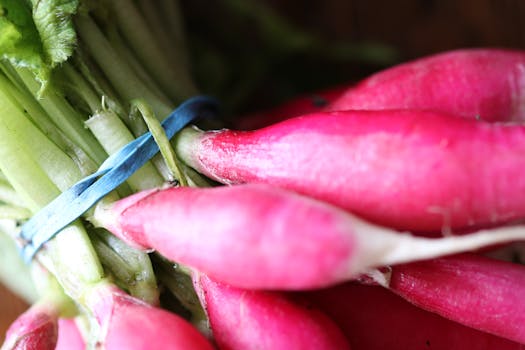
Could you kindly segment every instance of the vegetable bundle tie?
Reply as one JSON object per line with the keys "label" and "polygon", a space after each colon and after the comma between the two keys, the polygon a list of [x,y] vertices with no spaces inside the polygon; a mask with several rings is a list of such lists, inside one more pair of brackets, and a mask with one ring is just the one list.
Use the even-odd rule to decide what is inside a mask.
{"label": "vegetable bundle tie", "polygon": [[[126,180],[160,150],[151,133],[147,132],[138,138],[123,147],[117,152],[112,155],[101,165],[97,171],[78,182],[51,202],[23,225],[20,236],[24,243],[21,253],[25,261],[30,261],[43,244],[52,238],[63,228],[78,218],[103,197],[115,189]],[[205,96],[198,96],[188,100],[169,115],[162,123],[166,136],[171,138],[188,124],[199,118],[211,117],[216,113],[217,105],[215,99]]]}

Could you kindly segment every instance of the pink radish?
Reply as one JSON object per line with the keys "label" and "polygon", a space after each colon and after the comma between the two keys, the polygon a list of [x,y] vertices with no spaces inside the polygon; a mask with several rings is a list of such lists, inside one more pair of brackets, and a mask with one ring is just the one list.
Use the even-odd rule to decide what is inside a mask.
{"label": "pink radish", "polygon": [[418,231],[434,231],[491,225],[525,218],[525,196],[516,196],[515,193],[525,193],[525,180],[520,173],[525,161],[525,126],[494,124],[452,117],[448,115],[417,111],[344,111],[340,112],[321,113],[295,118],[254,132],[239,132],[227,130],[204,132],[186,128],[179,136],[177,146],[180,157],[189,165],[212,179],[228,184],[249,183],[268,183],[309,195],[344,208],[377,223],[397,228]]}
{"label": "pink radish", "polygon": [[290,349],[335,350],[350,349],[346,339],[337,326],[326,315],[315,309],[310,309],[290,300],[283,293],[244,290],[236,288],[214,281],[203,275],[195,274],[194,279],[196,290],[207,313],[215,341],[222,350],[286,350]]}
{"label": "pink radish", "polygon": [[171,349],[213,350],[212,345],[191,324],[175,314],[162,309],[156,308],[142,301],[127,294],[112,285],[102,285],[97,287],[88,295],[87,303],[101,326],[101,336],[100,343],[108,350],[119,350],[123,349],[132,350]]}
{"label": "pink radish", "polygon": [[86,345],[80,332],[73,319],[60,318],[58,321],[58,338],[55,350],[82,350],[86,348]]}
{"label": "pink radish", "polygon": [[352,278],[373,267],[428,258],[473,249],[492,244],[525,238],[524,227],[511,227],[463,236],[437,239],[418,238],[367,223],[334,206],[291,192],[267,185],[253,184],[227,187],[205,188],[174,188],[141,192],[121,200],[106,208],[97,208],[93,222],[108,229],[131,245],[144,249],[155,249],[167,258],[195,268],[222,282],[249,289],[291,289],[312,288],[329,285]]}
{"label": "pink radish", "polygon": [[423,109],[446,112],[468,118],[478,118],[489,121],[525,121],[525,52],[519,51],[488,49],[471,49],[447,52],[405,63],[378,73],[352,87],[338,99],[326,108],[328,110],[369,109]]}
{"label": "pink radish", "polygon": [[58,322],[58,312],[51,303],[42,302],[38,302],[17,318],[7,331],[4,343],[0,350],[24,350],[29,349],[50,350],[54,350],[56,345],[58,333],[57,320]]}
{"label": "pink radish", "polygon": [[318,306],[336,321],[350,341],[353,350],[374,350],[378,349],[401,350],[418,350],[423,349],[446,350],[463,350],[467,349],[486,350],[516,350],[523,349],[522,345],[464,326],[418,308],[410,304],[392,293],[375,286],[365,286],[352,283],[347,283],[328,289],[313,291],[307,295],[308,299]]}
{"label": "pink radish", "polygon": [[383,285],[412,303],[426,310],[434,312],[442,316],[468,326],[525,344],[525,305],[522,298],[525,293],[525,266],[486,258],[481,256],[464,254],[456,256],[425,261],[410,264],[395,266],[382,278],[376,279]]}
{"label": "pink radish", "polygon": [[328,89],[317,92],[301,95],[271,109],[242,116],[238,118],[234,121],[235,128],[241,130],[252,130],[264,127],[283,120],[302,115],[321,111],[338,98],[350,88],[347,86],[340,86]]}

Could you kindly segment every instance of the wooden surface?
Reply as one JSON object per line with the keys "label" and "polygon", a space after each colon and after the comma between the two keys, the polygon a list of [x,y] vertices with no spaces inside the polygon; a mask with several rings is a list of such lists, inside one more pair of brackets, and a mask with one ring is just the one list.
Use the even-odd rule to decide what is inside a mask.
{"label": "wooden surface", "polygon": [[[196,71],[195,77],[204,91],[221,99],[226,110],[239,114],[256,111],[295,95],[358,80],[387,65],[453,49],[478,47],[525,48],[525,1],[521,0],[267,0],[222,0],[218,1],[200,0],[182,0],[186,24],[191,30],[190,42],[204,43],[206,49],[194,49],[199,55],[193,57],[192,64]],[[277,49],[267,44],[267,35],[263,35],[252,7],[241,5],[254,2],[267,3],[295,29],[316,38],[325,45],[341,44],[356,45],[367,43],[378,43],[394,50],[395,58],[382,63],[364,58],[335,58],[325,50],[314,50],[310,47],[298,53],[284,44]],[[225,9],[224,3],[230,3],[229,11]],[[272,33],[272,26],[266,26],[267,31]],[[201,55],[211,50],[213,54]],[[233,70],[225,62],[232,64]]]}
{"label": "wooden surface", "polygon": [[28,306],[25,302],[13,294],[2,285],[0,283],[0,338],[3,343],[4,336],[6,331],[10,324],[15,320],[18,315],[26,310]]}
{"label": "wooden surface", "polygon": [[395,1],[375,0],[267,0],[303,28],[308,28],[327,37],[352,41],[375,40],[389,44],[399,49],[405,57],[416,57],[433,52],[456,48],[478,46],[495,46],[525,48],[525,2],[521,0],[399,0]]}

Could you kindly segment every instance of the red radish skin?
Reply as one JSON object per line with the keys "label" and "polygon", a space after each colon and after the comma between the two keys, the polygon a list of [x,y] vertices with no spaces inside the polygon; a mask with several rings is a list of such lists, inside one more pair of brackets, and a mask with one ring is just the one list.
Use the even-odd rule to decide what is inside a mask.
{"label": "red radish skin", "polygon": [[105,208],[101,207],[95,211],[94,224],[105,227],[130,244],[142,249],[154,249],[169,259],[194,268],[221,282],[248,289],[296,289],[313,288],[330,285],[355,277],[373,267],[395,264],[466,251],[498,243],[525,239],[525,229],[520,226],[482,231],[463,236],[434,239],[415,237],[370,224],[334,206],[280,188],[258,184],[207,188],[173,188],[142,193],[125,198]]}
{"label": "red radish skin", "polygon": [[253,130],[268,126],[275,123],[294,117],[321,111],[335,101],[345,92],[349,90],[349,86],[340,86],[328,89],[317,92],[301,95],[271,109],[242,116],[234,121],[234,128],[240,130]]}
{"label": "red radish skin", "polygon": [[392,291],[419,307],[468,326],[525,344],[525,306],[522,299],[525,294],[525,266],[496,260],[471,254],[465,254],[456,256],[430,260],[409,264],[394,266],[383,284]]}
{"label": "red radish skin", "polygon": [[17,318],[11,325],[7,331],[4,343],[0,350],[25,350],[29,349],[50,350],[55,350],[58,334],[58,328],[57,324],[58,320],[57,310],[46,303],[38,302]]}
{"label": "red radish skin", "polygon": [[308,308],[290,300],[282,293],[245,290],[232,287],[212,280],[206,276],[200,276],[194,275],[194,282],[196,290],[207,313],[214,339],[221,350],[286,350],[290,349],[317,350],[341,350],[350,349],[347,340],[336,324],[320,311],[312,308]]}
{"label": "red radish skin", "polygon": [[525,349],[523,345],[486,333],[464,326],[418,308],[405,301],[391,292],[376,286],[365,286],[354,283],[348,283],[331,288],[314,291],[307,294],[307,298],[330,316],[341,328],[349,340],[353,350],[375,350],[379,349],[400,350],[419,350],[423,349],[444,350],[463,350],[467,349],[486,350],[516,350]]}
{"label": "red radish skin", "polygon": [[525,197],[514,194],[525,192],[525,180],[520,173],[525,161],[525,126],[493,124],[422,111],[343,111],[341,112],[321,113],[295,118],[254,132],[242,132],[226,130],[206,132],[186,128],[179,137],[177,145],[179,155],[187,164],[214,180],[228,184],[251,183],[266,183],[296,191],[339,206],[374,222],[399,229],[415,231],[435,231],[492,225],[525,217]]}
{"label": "red radish skin", "polygon": [[100,325],[101,329],[100,343],[108,350],[119,350],[123,349],[132,350],[167,349],[196,350],[212,350],[213,347],[204,336],[199,333],[191,324],[177,315],[162,309],[156,308],[137,299],[110,285],[97,286],[89,295],[87,301],[89,306]]}
{"label": "red radish skin", "polygon": [[86,347],[84,340],[78,328],[73,319],[60,318],[58,321],[58,338],[55,350],[84,350]]}
{"label": "red radish skin", "polygon": [[427,57],[396,66],[378,73],[352,87],[338,99],[326,108],[331,111],[354,109],[424,109],[445,112],[468,118],[478,118],[489,121],[525,121],[525,52],[493,49],[472,49],[447,52]]}
{"label": "red radish skin", "polygon": [[[340,211],[303,197],[265,186],[236,186],[208,189],[186,188],[172,188],[161,191],[150,191],[133,195],[118,202],[111,210],[111,215],[105,219],[104,226],[133,246],[144,249],[153,248],[166,257],[210,274],[216,279],[247,288],[258,286],[272,287],[316,285],[325,280],[340,280],[347,269],[348,261],[354,254],[354,238],[346,232],[352,225],[348,216]],[[312,224],[305,223],[307,217]],[[327,227],[323,231],[317,227]],[[242,282],[237,279],[242,275]]]}

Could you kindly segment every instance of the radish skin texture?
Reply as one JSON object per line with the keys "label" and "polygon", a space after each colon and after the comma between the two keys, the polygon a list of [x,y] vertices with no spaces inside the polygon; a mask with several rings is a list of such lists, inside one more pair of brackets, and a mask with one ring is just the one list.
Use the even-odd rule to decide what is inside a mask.
{"label": "radish skin texture", "polygon": [[25,350],[29,349],[50,350],[54,350],[57,342],[58,332],[58,328],[57,324],[58,320],[57,311],[51,306],[39,302],[35,304],[25,312],[18,317],[11,325],[7,331],[4,343],[0,350]]}
{"label": "radish skin texture", "polygon": [[495,124],[453,117],[449,115],[418,111],[342,111],[313,114],[291,119],[257,131],[243,132],[227,130],[204,132],[186,128],[178,138],[177,147],[179,156],[190,166],[214,180],[228,184],[251,183],[267,183],[299,192],[339,206],[373,222],[403,230],[437,232],[443,230],[488,226],[525,217],[525,197],[514,194],[525,192],[525,180],[520,173],[525,161],[525,126]]}
{"label": "radish skin texture", "polygon": [[525,308],[522,297],[525,293],[525,266],[469,254],[461,255],[396,266],[392,267],[386,282],[385,286],[408,301],[424,309],[438,314],[444,317],[468,326],[525,344]]}
{"label": "radish skin texture", "polygon": [[248,289],[293,289],[318,288],[354,278],[374,267],[402,263],[466,251],[498,243],[525,239],[525,228],[520,226],[481,231],[467,235],[433,239],[412,236],[368,223],[335,206],[276,187],[260,184],[206,188],[172,188],[136,194],[95,211],[93,223],[106,228],[128,243],[140,249],[155,250],[167,258],[198,270],[221,282]]}
{"label": "radish skin texture", "polygon": [[133,195],[117,202],[103,218],[102,225],[131,245],[144,249],[152,248],[170,259],[195,268],[220,281],[247,288],[261,287],[268,288],[315,286],[343,278],[354,255],[355,239],[346,231],[352,227],[351,219],[346,213],[316,201],[280,189],[262,185],[219,187],[207,189],[189,188],[172,188],[160,191],[150,191]]}
{"label": "radish skin texture", "polygon": [[308,308],[290,300],[282,293],[246,290],[219,283],[203,275],[194,275],[194,282],[196,290],[207,313],[215,341],[221,350],[283,350],[294,349],[331,350],[335,349],[342,350],[350,348],[346,339],[336,324],[320,311],[312,308]]}
{"label": "radish skin texture", "polygon": [[100,343],[108,350],[119,350],[123,349],[134,350],[167,349],[179,349],[212,350],[213,347],[204,336],[199,333],[191,324],[179,316],[162,309],[156,308],[137,299],[110,285],[97,286],[90,294],[87,301],[89,306],[100,325],[101,329]]}
{"label": "radish skin texture", "polygon": [[86,345],[82,336],[80,332],[73,319],[61,318],[58,321],[58,338],[55,350],[82,350],[86,348]]}
{"label": "radish skin texture", "polygon": [[377,286],[366,286],[353,283],[346,283],[330,288],[310,292],[305,296],[310,302],[319,307],[339,325],[349,340],[353,350],[375,350],[379,349],[400,350],[418,350],[423,349],[446,350],[463,350],[467,349],[486,350],[521,350],[524,346],[508,340],[464,326],[418,308],[392,293]]}
{"label": "radish skin texture", "polygon": [[525,121],[525,52],[493,49],[471,49],[447,52],[423,58],[393,67],[375,74],[352,87],[338,99],[325,109],[333,111],[355,109],[424,109],[445,112],[468,118],[478,118],[488,121]]}
{"label": "radish skin texture", "polygon": [[340,86],[312,93],[301,95],[283,103],[271,109],[242,116],[233,121],[234,128],[240,130],[253,130],[268,126],[275,123],[294,117],[306,114],[322,111],[333,102],[338,99],[341,95],[349,90],[349,86]]}

